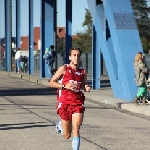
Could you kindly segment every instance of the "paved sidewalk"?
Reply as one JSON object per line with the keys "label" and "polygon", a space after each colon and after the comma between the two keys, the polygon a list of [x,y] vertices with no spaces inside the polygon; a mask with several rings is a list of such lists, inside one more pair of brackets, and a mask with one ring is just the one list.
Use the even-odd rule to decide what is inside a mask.
{"label": "paved sidewalk", "polygon": [[[109,104],[117,108],[120,108],[131,112],[140,114],[148,116],[150,116],[150,104],[149,102],[147,106],[140,105],[142,106],[137,106],[133,104],[130,102],[123,100],[115,98],[114,97],[112,91],[112,89],[107,87],[108,88],[103,88],[99,90],[91,90],[91,92],[89,93],[85,93],[85,96],[93,101],[93,102],[97,103],[101,102],[99,103]],[[1,70],[0,74],[22,79],[37,83],[47,86],[49,86],[48,83],[48,78],[40,78],[38,73],[36,73],[32,75],[27,74],[23,73],[6,72],[2,72]],[[101,76],[101,80],[104,81],[104,80],[108,80],[108,77],[106,76]],[[89,74],[88,78],[89,82],[91,80],[91,76]]]}

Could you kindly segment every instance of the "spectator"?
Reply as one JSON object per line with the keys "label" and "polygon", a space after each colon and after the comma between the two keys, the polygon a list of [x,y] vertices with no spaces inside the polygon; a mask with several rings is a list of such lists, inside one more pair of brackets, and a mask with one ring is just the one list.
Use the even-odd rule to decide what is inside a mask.
{"label": "spectator", "polygon": [[21,52],[21,48],[17,47],[16,50],[15,58],[16,66],[16,72],[19,73],[20,71],[20,66]]}
{"label": "spectator", "polygon": [[53,49],[55,48],[52,44],[50,47],[51,54],[50,63],[52,69],[53,69],[53,65],[55,61],[56,55],[56,51]]}
{"label": "spectator", "polygon": [[54,46],[52,45],[51,44],[50,48],[46,48],[45,54],[44,54],[43,58],[47,59],[46,60],[46,62],[48,66],[48,70],[50,78],[50,80],[53,74],[52,72],[54,61],[55,61],[56,53],[54,50]]}
{"label": "spectator", "polygon": [[146,75],[148,71],[148,67],[147,69],[143,56],[144,57],[142,52],[140,52],[136,54],[134,62],[135,76],[136,74],[135,78],[136,84],[139,88],[138,92],[137,93],[133,102],[136,105],[141,105],[136,101],[141,97],[143,97],[142,102],[143,105],[146,105],[146,101],[147,87],[147,82]]}

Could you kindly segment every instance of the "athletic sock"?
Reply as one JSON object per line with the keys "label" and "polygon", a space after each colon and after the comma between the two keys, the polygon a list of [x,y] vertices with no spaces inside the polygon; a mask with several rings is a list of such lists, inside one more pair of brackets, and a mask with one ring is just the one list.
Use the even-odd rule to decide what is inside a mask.
{"label": "athletic sock", "polygon": [[63,135],[63,131],[61,123],[61,120],[59,120],[58,123],[58,127],[61,132],[62,136]]}
{"label": "athletic sock", "polygon": [[80,137],[73,137],[72,144],[72,146],[73,150],[79,150],[80,144]]}

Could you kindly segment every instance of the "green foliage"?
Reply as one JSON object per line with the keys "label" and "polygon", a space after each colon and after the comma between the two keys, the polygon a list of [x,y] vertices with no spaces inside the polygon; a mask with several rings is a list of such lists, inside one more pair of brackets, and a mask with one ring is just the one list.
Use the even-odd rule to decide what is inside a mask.
{"label": "green foliage", "polygon": [[57,38],[57,53],[58,53],[62,52],[65,48],[65,39],[63,38]]}
{"label": "green foliage", "polygon": [[40,55],[40,50],[38,50],[36,54],[36,55]]}
{"label": "green foliage", "polygon": [[143,37],[141,37],[141,41],[144,52],[144,53],[148,53],[147,49],[149,44],[147,38]]}
{"label": "green foliage", "polygon": [[140,36],[143,48],[145,52],[147,52],[149,45],[148,41],[150,40],[150,21],[149,17],[150,9],[148,6],[147,8],[147,1],[145,0],[131,0],[132,6],[135,16],[137,23]]}
{"label": "green foliage", "polygon": [[87,34],[89,33],[86,33],[82,32],[84,33],[80,32],[78,34],[77,32],[77,37],[79,38],[74,39],[73,42],[73,47],[80,47],[83,53],[84,52],[85,53],[93,51],[92,50],[92,39],[91,35]]}
{"label": "green foliage", "polygon": [[86,13],[85,14],[85,19],[82,25],[83,27],[86,26],[87,26],[87,28],[86,33],[90,35],[91,33],[92,35],[92,17],[90,12],[89,9],[85,8]]}
{"label": "green foliage", "polygon": [[82,51],[83,52],[85,53],[92,52],[92,35],[91,37],[92,31],[92,19],[90,11],[87,9],[85,9],[86,13],[85,11],[85,19],[82,25],[83,27],[86,26],[87,26],[87,30],[84,31],[86,32],[80,32],[76,33],[76,34],[78,38],[74,39],[73,40],[73,47],[80,47]]}

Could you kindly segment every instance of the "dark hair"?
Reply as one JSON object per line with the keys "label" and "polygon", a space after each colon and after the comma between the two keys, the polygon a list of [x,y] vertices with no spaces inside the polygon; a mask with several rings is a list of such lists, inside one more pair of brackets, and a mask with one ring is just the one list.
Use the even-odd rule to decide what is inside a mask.
{"label": "dark hair", "polygon": [[80,48],[71,48],[69,51],[69,56],[71,56],[72,49],[73,50],[78,50],[80,53],[80,57],[82,53],[82,52]]}
{"label": "dark hair", "polygon": [[16,51],[18,51],[22,49],[20,47],[16,47]]}
{"label": "dark hair", "polygon": [[143,53],[141,52],[139,52],[137,53],[143,55]]}
{"label": "dark hair", "polygon": [[51,45],[50,48],[54,48],[54,45]]}

